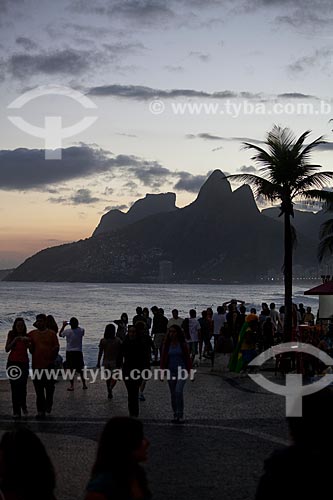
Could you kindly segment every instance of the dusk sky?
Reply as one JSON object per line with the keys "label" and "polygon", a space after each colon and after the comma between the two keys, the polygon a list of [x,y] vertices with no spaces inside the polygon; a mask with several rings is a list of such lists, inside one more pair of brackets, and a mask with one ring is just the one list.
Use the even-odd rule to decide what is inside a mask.
{"label": "dusk sky", "polygon": [[[40,249],[90,236],[103,214],[112,208],[128,209],[134,201],[148,193],[174,191],[177,195],[177,205],[181,207],[193,200],[209,172],[219,168],[226,173],[255,171],[250,152],[241,149],[243,141],[262,141],[274,124],[290,127],[297,135],[309,129],[313,131],[312,138],[323,135],[332,143],[333,103],[332,99],[333,5],[332,0],[220,0],[180,0],[176,1],[148,0],[110,1],[104,0],[0,0],[0,101],[1,105],[0,170],[0,269],[15,266]],[[73,126],[85,117],[97,116],[97,120],[85,130],[62,140],[62,159],[45,159],[45,143],[43,138],[33,136],[10,121],[9,116],[20,117],[35,127],[44,127],[45,117],[62,116],[62,127]],[[69,96],[52,94],[36,96],[18,109],[8,109],[9,105],[24,93],[43,86],[63,86],[87,96],[94,107],[86,108]],[[312,159],[328,170],[333,170],[333,147],[328,143]]]}

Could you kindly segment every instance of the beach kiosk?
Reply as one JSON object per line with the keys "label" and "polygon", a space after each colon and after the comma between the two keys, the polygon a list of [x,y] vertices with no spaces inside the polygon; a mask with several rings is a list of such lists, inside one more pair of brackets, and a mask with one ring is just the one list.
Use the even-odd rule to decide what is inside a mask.
{"label": "beach kiosk", "polygon": [[318,320],[333,320],[333,281],[330,276],[323,277],[324,282],[322,284],[308,290],[304,292],[304,295],[319,295],[319,307]]}

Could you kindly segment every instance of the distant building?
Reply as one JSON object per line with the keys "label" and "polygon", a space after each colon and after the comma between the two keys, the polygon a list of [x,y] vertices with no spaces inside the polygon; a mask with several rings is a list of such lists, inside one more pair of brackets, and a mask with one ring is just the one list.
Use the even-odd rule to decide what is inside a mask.
{"label": "distant building", "polygon": [[164,261],[159,261],[159,281],[162,282],[170,282],[173,276],[173,265],[171,261],[163,260]]}

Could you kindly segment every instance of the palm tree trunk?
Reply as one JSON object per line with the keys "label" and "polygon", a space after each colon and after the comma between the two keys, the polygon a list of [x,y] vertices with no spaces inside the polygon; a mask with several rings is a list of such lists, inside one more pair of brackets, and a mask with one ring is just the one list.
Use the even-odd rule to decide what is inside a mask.
{"label": "palm tree trunk", "polygon": [[293,245],[291,227],[290,214],[287,210],[284,214],[284,276],[285,298],[285,308],[284,331],[284,342],[290,342],[292,338],[292,314],[293,310],[292,299],[292,269]]}

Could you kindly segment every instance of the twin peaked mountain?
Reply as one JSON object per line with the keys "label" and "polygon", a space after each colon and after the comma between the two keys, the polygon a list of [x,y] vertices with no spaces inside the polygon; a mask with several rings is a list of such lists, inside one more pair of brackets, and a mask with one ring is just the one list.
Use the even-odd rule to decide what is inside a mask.
{"label": "twin peaked mountain", "polygon": [[[5,279],[11,281],[67,281],[90,282],[157,282],[163,280],[178,282],[249,282],[275,274],[282,276],[283,254],[283,225],[277,217],[279,210],[273,209],[259,212],[250,187],[245,185],[234,191],[221,171],[215,170],[201,188],[196,200],[184,208],[177,208],[175,194],[170,193],[154,195],[150,194],[135,203],[127,213],[116,210],[112,210],[103,216],[98,226],[90,238],[76,242],[46,249],[29,258]],[[295,267],[303,272],[317,266],[316,255],[319,227],[325,217],[321,212],[317,214],[298,212],[295,218],[295,225],[298,230],[298,242],[295,252]]]}

